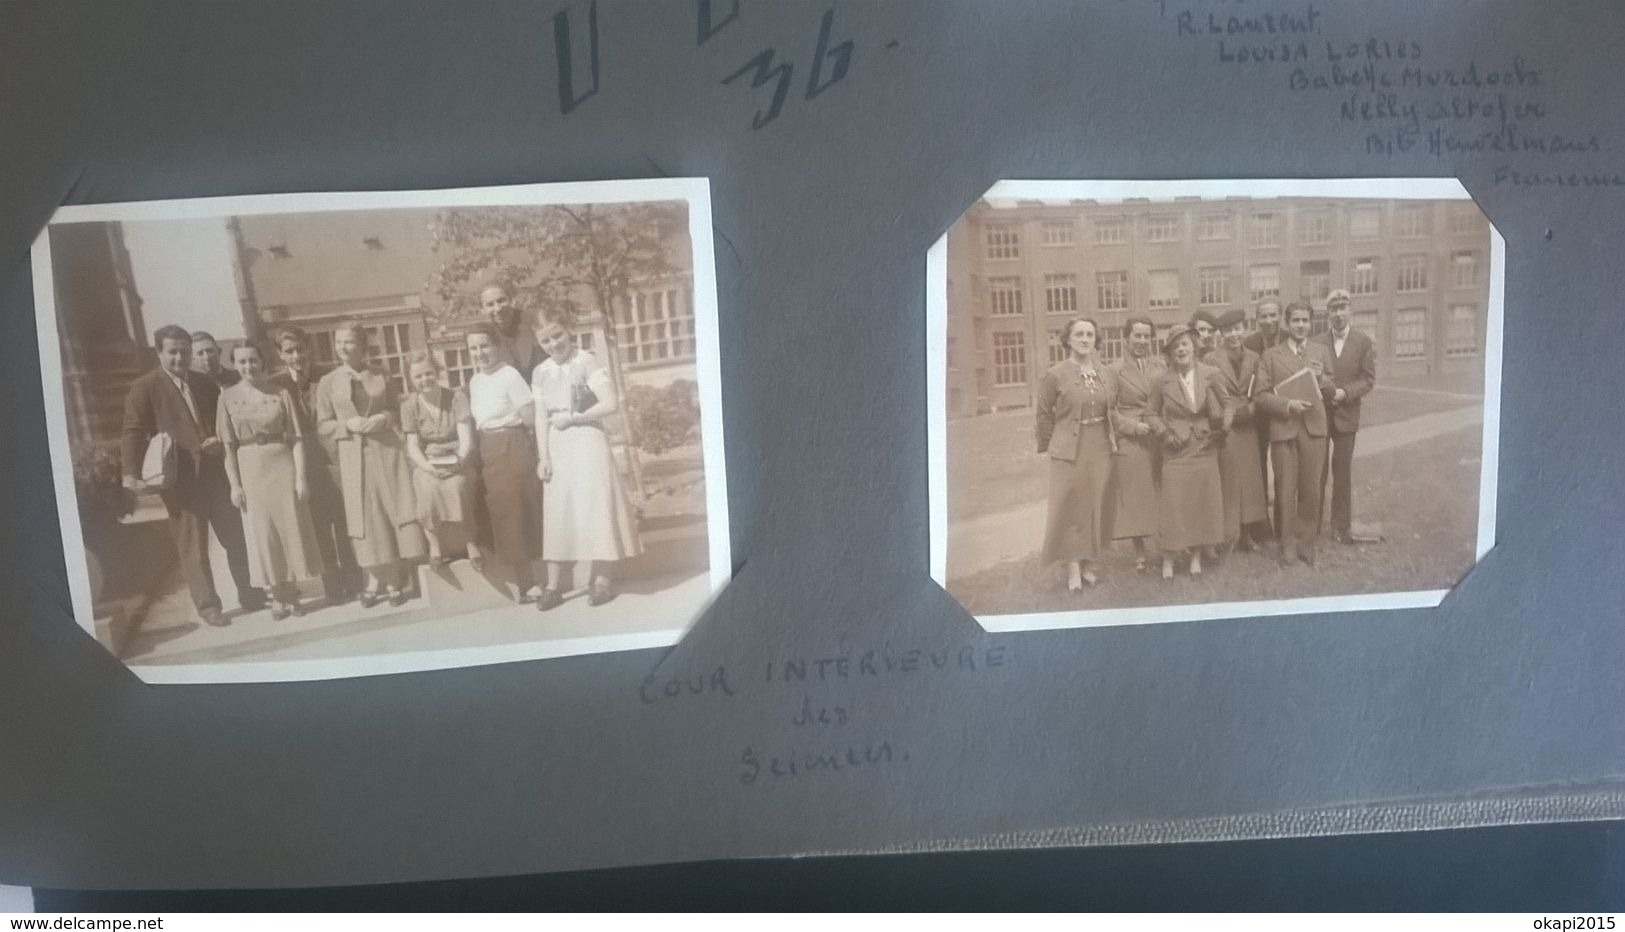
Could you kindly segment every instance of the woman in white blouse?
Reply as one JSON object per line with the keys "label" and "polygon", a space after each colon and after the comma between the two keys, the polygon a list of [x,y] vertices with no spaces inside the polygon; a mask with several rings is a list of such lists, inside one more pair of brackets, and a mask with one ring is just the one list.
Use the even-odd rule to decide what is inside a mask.
{"label": "woman in white blouse", "polygon": [[[465,344],[476,371],[468,382],[469,410],[478,433],[480,486],[491,533],[490,557],[517,587],[516,602],[527,602],[533,585],[532,562],[537,556],[536,533],[539,518],[535,444],[531,434],[534,417],[531,388],[503,356],[495,327],[486,322],[474,325],[465,335]],[[483,561],[471,560],[479,570]]]}
{"label": "woman in white blouse", "polygon": [[590,562],[589,604],[597,607],[615,597],[612,571],[617,562],[642,552],[635,517],[624,491],[604,423],[619,407],[614,383],[600,361],[576,345],[571,317],[565,311],[551,310],[543,314],[536,337],[550,357],[535,369],[532,380],[538,441],[537,475],[545,483],[543,501],[548,520],[543,530],[542,556],[546,561],[547,583],[537,599],[538,609],[547,610],[562,602],[561,579],[563,563]]}

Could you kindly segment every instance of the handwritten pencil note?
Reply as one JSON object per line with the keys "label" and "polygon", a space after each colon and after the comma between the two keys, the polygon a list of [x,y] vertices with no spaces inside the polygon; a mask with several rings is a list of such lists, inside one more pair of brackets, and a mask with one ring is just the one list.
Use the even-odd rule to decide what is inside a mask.
{"label": "handwritten pencil note", "polygon": [[677,674],[655,674],[639,684],[638,699],[645,706],[705,699],[715,701],[761,701],[765,695],[782,702],[782,730],[744,744],[731,764],[733,779],[743,786],[836,774],[852,770],[878,768],[910,762],[914,750],[868,728],[861,737],[848,737],[863,724],[865,709],[848,697],[850,685],[889,682],[899,684],[924,677],[972,677],[1002,672],[1010,662],[1009,649],[1002,643],[981,642],[930,646],[899,646],[887,642],[875,649],[819,656],[794,656],[771,659],[748,671],[723,665]]}
{"label": "handwritten pencil note", "polygon": [[1178,38],[1210,44],[1215,64],[1239,71],[1264,71],[1279,79],[1286,92],[1325,99],[1329,116],[1358,151],[1380,158],[1424,153],[1449,166],[1459,159],[1498,158],[1492,176],[1494,184],[1524,187],[1625,187],[1625,175],[1611,165],[1612,140],[1564,105],[1543,62],[1532,62],[1517,54],[1465,60],[1443,56],[1402,31],[1374,35],[1343,25],[1314,3],[1274,8],[1254,7],[1236,3],[1181,7],[1159,0],[1158,12]]}

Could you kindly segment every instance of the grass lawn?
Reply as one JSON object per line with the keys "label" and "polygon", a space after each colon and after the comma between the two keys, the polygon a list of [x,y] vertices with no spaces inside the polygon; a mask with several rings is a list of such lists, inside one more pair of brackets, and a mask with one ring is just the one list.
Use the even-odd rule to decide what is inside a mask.
{"label": "grass lawn", "polygon": [[[1047,460],[1035,453],[1034,414],[1029,409],[949,420],[948,425],[948,509],[950,521],[962,520],[1043,500],[1047,492]],[[1407,391],[1385,390],[1380,386],[1363,400],[1361,419],[1362,429],[1476,404],[1468,399]],[[1454,384],[1444,391],[1455,391]]]}
{"label": "grass lawn", "polygon": [[681,515],[704,516],[706,512],[703,457],[700,445],[696,443],[674,448],[657,455],[639,454],[647,499],[638,503],[629,475],[623,475],[623,480],[641,514],[646,517],[667,517]]}
{"label": "grass lawn", "polygon": [[1154,572],[1135,574],[1131,548],[1120,544],[1101,568],[1102,586],[1080,594],[1067,592],[1063,567],[1042,565],[1036,549],[1043,528],[1032,528],[1035,553],[968,576],[949,580],[947,589],[971,614],[982,615],[1270,599],[1450,588],[1472,565],[1476,533],[1481,436],[1477,429],[1464,429],[1356,461],[1354,500],[1355,524],[1377,527],[1386,539],[1380,544],[1349,546],[1323,541],[1317,566],[1284,568],[1263,553],[1235,554],[1193,580],[1181,565],[1174,581],[1164,581]]}

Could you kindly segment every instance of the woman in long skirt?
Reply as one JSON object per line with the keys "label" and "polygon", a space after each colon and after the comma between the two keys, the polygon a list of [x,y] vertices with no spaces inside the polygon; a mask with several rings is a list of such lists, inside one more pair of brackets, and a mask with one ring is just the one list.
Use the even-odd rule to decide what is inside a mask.
{"label": "woman in long skirt", "polygon": [[1179,330],[1169,336],[1164,349],[1170,363],[1152,400],[1152,416],[1156,431],[1162,438],[1163,455],[1159,509],[1159,539],[1163,551],[1162,575],[1165,579],[1173,577],[1175,556],[1189,553],[1191,576],[1202,573],[1202,548],[1221,544],[1224,535],[1222,490],[1216,450],[1221,434],[1213,428],[1224,419],[1224,396],[1216,370],[1196,361],[1197,334],[1190,330]]}
{"label": "woman in long skirt", "polygon": [[536,368],[531,379],[539,442],[537,475],[544,483],[544,510],[549,518],[544,528],[542,549],[547,568],[547,583],[538,599],[538,608],[545,611],[563,601],[560,587],[563,563],[591,561],[588,604],[598,606],[614,598],[614,569],[619,562],[642,552],[635,516],[622,486],[604,421],[620,407],[614,383],[601,363],[589,352],[577,348],[569,315],[558,311],[545,313],[537,338],[550,357]]}
{"label": "woman in long skirt", "polygon": [[1124,337],[1129,354],[1111,367],[1117,383],[1117,397],[1111,413],[1118,440],[1113,479],[1115,489],[1114,540],[1132,540],[1136,555],[1135,570],[1140,573],[1146,569],[1147,540],[1157,534],[1158,516],[1157,472],[1160,438],[1154,433],[1150,418],[1150,404],[1165,365],[1162,359],[1151,352],[1155,326],[1147,316],[1131,315],[1124,324]]}
{"label": "woman in long skirt", "polygon": [[406,438],[406,450],[414,468],[412,473],[420,523],[427,537],[430,565],[439,567],[447,561],[443,534],[449,530],[458,530],[472,561],[479,561],[482,556],[472,534],[476,509],[476,482],[473,471],[474,429],[466,395],[440,384],[441,368],[433,353],[419,350],[410,361],[409,378],[416,391],[403,402],[400,416],[401,428]]}
{"label": "woman in long skirt", "polygon": [[386,600],[396,607],[409,600],[407,564],[425,557],[426,545],[418,518],[410,466],[398,428],[399,399],[386,374],[370,365],[367,333],[359,323],[347,322],[334,331],[334,347],[341,363],[319,381],[316,394],[317,429],[337,447],[347,528],[358,564],[366,571],[368,582],[359,599],[365,608]]}
{"label": "woman in long skirt", "polygon": [[1235,308],[1218,319],[1221,347],[1208,355],[1205,361],[1217,371],[1226,399],[1224,422],[1226,433],[1218,452],[1224,510],[1225,541],[1245,552],[1254,548],[1249,530],[1267,522],[1267,507],[1256,431],[1259,412],[1254,409],[1253,396],[1259,388],[1258,369],[1261,357],[1244,345],[1247,332],[1245,312]]}
{"label": "woman in long skirt", "polygon": [[478,436],[479,486],[490,531],[491,550],[484,562],[491,563],[515,585],[515,602],[528,603],[534,583],[533,562],[538,556],[538,525],[542,519],[536,475],[533,404],[529,385],[506,360],[495,325],[483,322],[470,328],[465,335],[465,344],[476,370],[469,383],[470,410]]}
{"label": "woman in long skirt", "polygon": [[320,552],[307,506],[309,497],[303,432],[290,394],[271,381],[260,346],[246,342],[231,348],[231,363],[241,379],[221,392],[217,408],[216,434],[224,444],[226,472],[233,504],[243,511],[251,584],[270,590],[272,617],[279,620],[302,613],[295,582],[321,575]]}
{"label": "woman in long skirt", "polygon": [[1036,408],[1037,452],[1048,454],[1050,465],[1049,490],[1043,550],[1044,560],[1068,564],[1068,589],[1074,591],[1099,583],[1091,564],[1101,558],[1111,537],[1111,453],[1116,438],[1108,417],[1116,397],[1116,378],[1096,357],[1099,329],[1091,319],[1077,318],[1069,321],[1061,335],[1070,354],[1041,376]]}

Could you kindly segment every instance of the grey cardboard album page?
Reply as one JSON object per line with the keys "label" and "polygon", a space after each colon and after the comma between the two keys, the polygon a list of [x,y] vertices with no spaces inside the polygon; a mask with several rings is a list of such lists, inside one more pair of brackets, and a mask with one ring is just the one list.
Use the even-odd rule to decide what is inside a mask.
{"label": "grey cardboard album page", "polygon": [[1625,816],[1618,403],[1622,119],[1618,18],[1608,2],[826,2],[9,5],[0,35],[0,287],[10,532],[0,536],[8,610],[0,624],[0,882],[43,886],[200,888],[353,884],[818,852],[1191,840]]}

